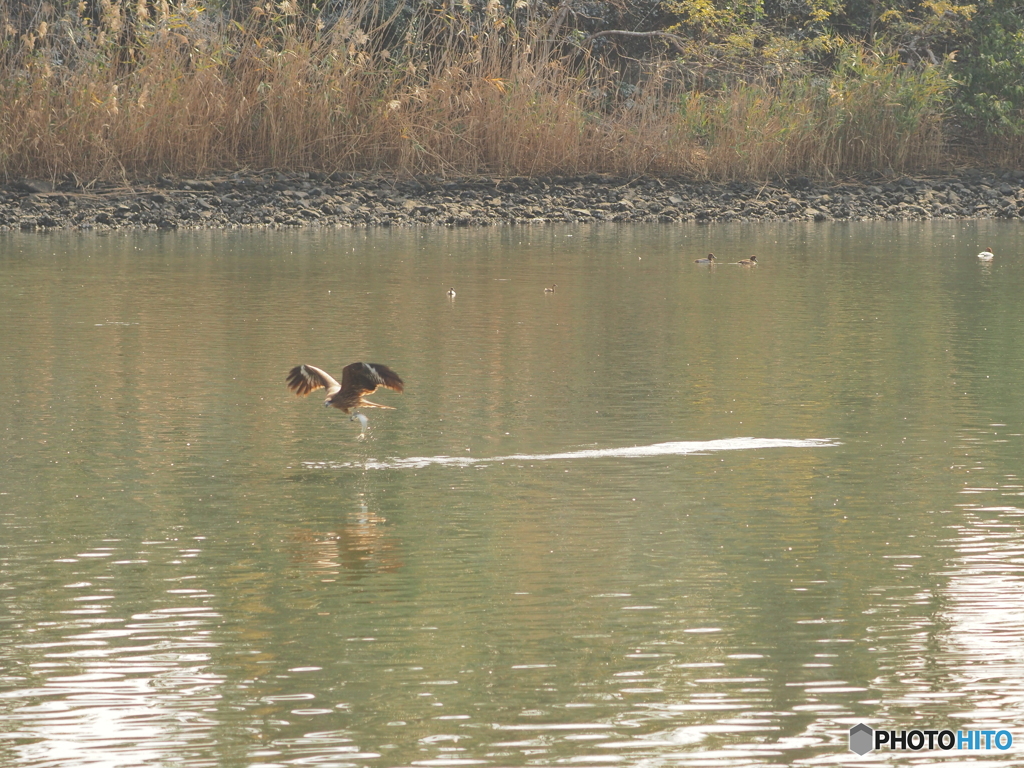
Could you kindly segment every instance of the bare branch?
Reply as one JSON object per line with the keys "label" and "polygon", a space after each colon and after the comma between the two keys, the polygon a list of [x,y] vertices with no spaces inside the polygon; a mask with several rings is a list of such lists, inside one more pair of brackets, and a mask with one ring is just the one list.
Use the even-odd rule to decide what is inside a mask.
{"label": "bare branch", "polygon": [[599,37],[612,36],[617,36],[629,38],[636,38],[661,39],[668,43],[679,53],[685,53],[685,41],[681,38],[670,33],[659,31],[639,32],[624,30],[605,30],[591,34],[584,38],[583,42],[585,43]]}

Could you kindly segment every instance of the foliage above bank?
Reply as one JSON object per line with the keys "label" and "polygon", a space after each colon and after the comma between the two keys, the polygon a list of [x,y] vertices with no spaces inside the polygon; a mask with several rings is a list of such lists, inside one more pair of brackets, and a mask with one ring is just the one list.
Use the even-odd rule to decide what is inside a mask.
{"label": "foliage above bank", "polygon": [[0,21],[0,171],[8,178],[26,176],[105,178],[202,173],[246,166],[328,171],[380,169],[395,173],[491,174],[680,173],[700,178],[823,176],[921,171],[949,164],[966,145],[983,149],[982,162],[1017,163],[1024,129],[1022,12],[1005,0],[976,4],[851,0],[647,0],[629,3],[525,0],[433,3],[396,0],[284,0],[280,2],[171,0],[14,0]]}

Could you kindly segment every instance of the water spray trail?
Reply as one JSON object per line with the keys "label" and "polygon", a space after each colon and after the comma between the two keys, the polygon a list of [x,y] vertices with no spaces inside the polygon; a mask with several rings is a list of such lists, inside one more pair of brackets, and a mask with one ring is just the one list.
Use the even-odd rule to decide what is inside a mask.
{"label": "water spray trail", "polygon": [[628,458],[675,455],[699,454],[722,451],[780,448],[800,448],[831,447],[841,444],[835,439],[781,439],[744,437],[705,441],[669,442],[619,448],[587,449],[545,454],[519,454],[482,458],[447,456],[371,459],[363,461],[337,462],[330,461],[302,462],[305,467],[325,469],[355,468],[366,469],[414,469],[432,465],[469,466],[507,462],[568,460],[602,458]]}

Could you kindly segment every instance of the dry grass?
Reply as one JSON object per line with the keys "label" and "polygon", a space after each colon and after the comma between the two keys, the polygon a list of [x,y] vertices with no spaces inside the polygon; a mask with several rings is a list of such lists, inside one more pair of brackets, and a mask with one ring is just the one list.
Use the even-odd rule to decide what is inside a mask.
{"label": "dry grass", "polygon": [[194,0],[158,1],[155,16],[139,20],[133,46],[123,38],[129,6],[110,2],[99,24],[72,14],[43,23],[26,33],[0,27],[0,171],[6,177],[140,178],[163,173],[194,175],[248,167],[322,171],[385,170],[398,174],[684,174],[702,178],[766,178],[778,175],[841,175],[871,171],[912,171],[936,165],[942,158],[941,123],[946,87],[935,73],[910,70],[893,61],[855,54],[828,79],[799,75],[779,84],[747,81],[715,94],[687,91],[669,62],[649,64],[636,84],[624,88],[613,68],[579,48],[551,50],[551,19],[510,19],[496,3],[485,13],[462,19],[421,12],[397,35],[367,5],[332,23],[300,16],[285,2],[275,7],[279,13],[236,23],[203,10]]}

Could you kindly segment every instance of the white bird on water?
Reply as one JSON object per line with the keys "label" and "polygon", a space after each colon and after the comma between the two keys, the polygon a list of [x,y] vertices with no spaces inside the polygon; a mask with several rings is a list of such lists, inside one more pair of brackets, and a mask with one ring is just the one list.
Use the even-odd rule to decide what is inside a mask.
{"label": "white bird on water", "polygon": [[450,288],[447,292],[447,296],[450,298],[454,299],[456,296],[456,292],[454,288]]}
{"label": "white bird on water", "polygon": [[990,247],[980,253],[976,256],[981,260],[988,261],[993,259],[994,255]]}

